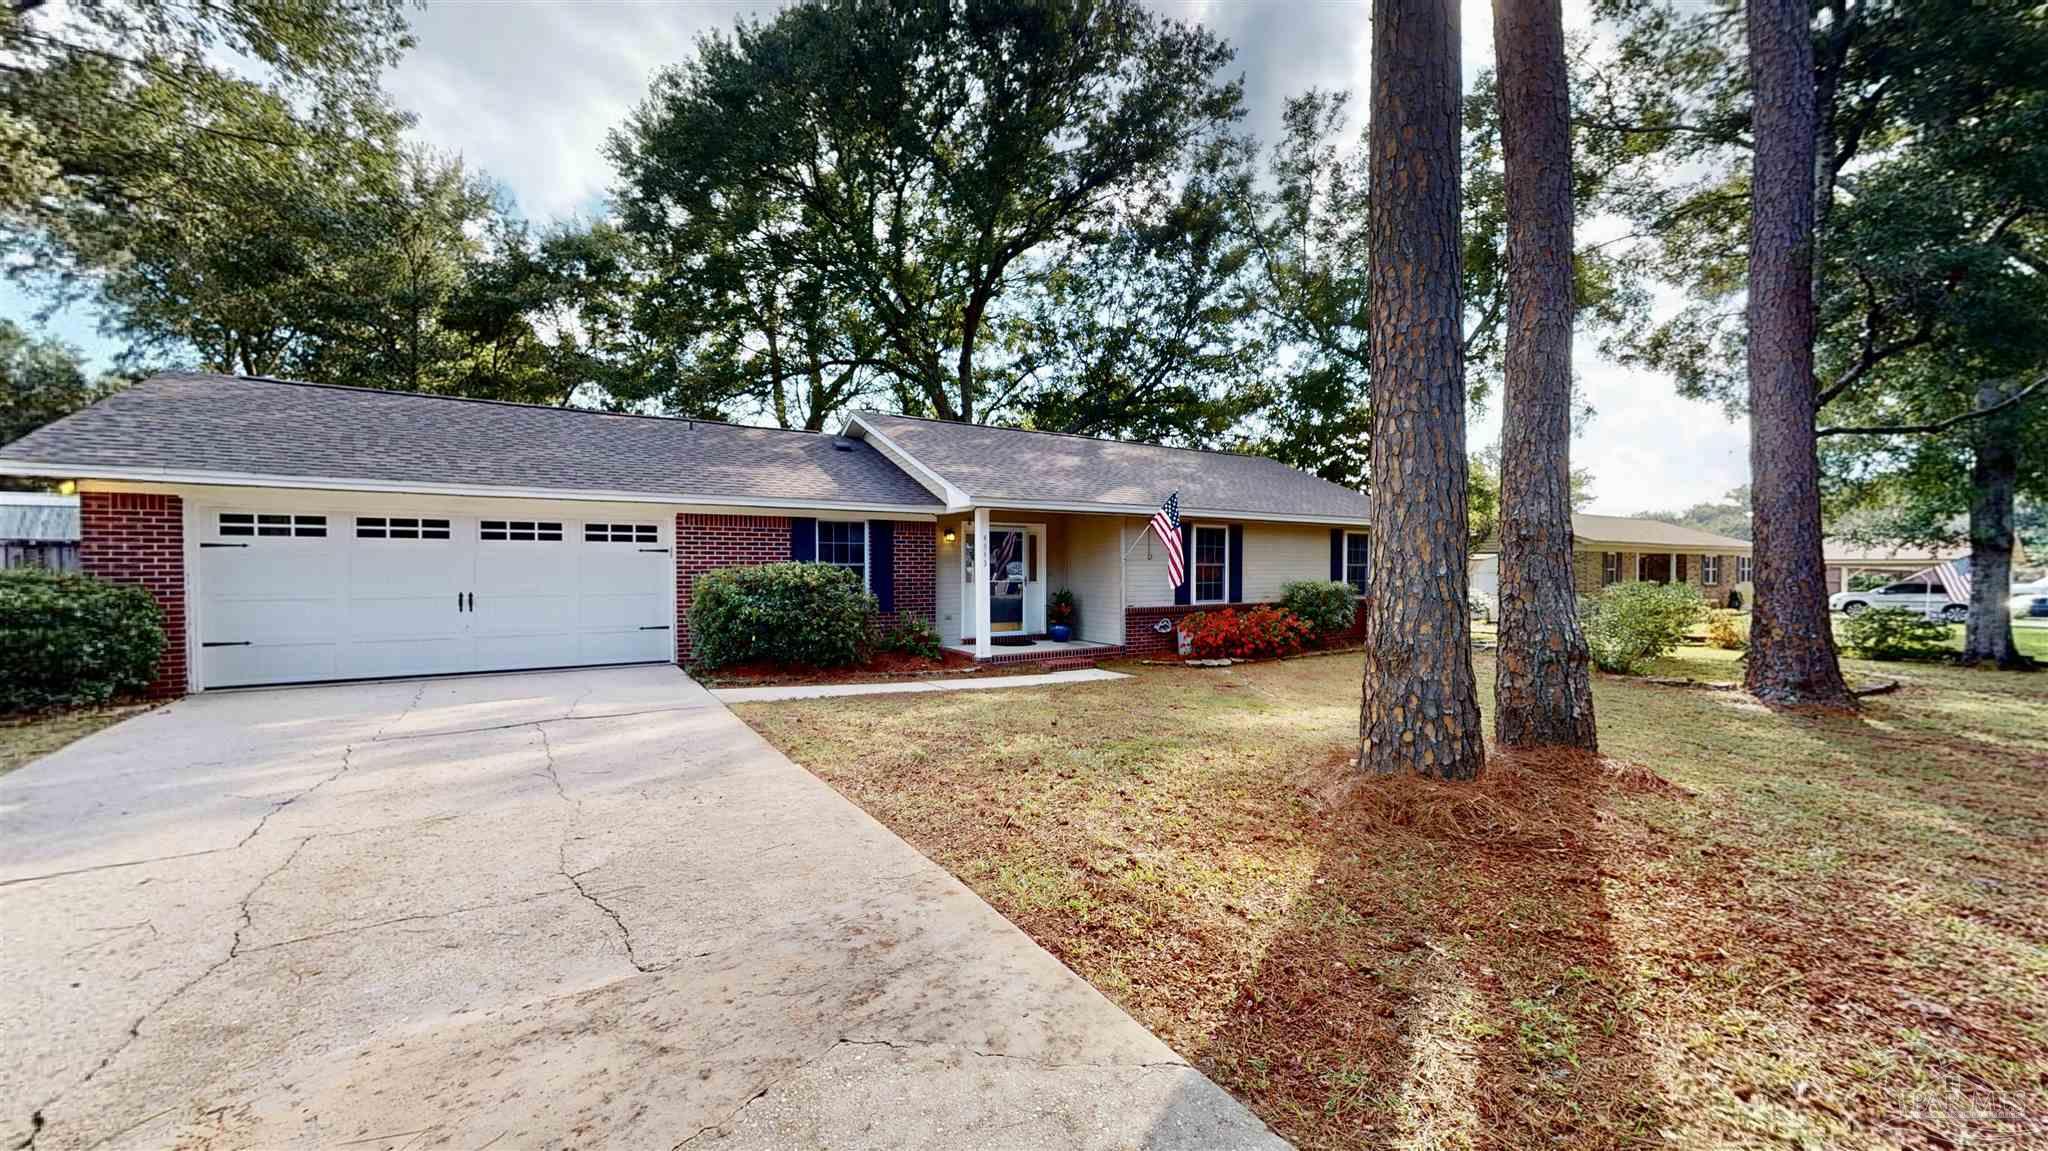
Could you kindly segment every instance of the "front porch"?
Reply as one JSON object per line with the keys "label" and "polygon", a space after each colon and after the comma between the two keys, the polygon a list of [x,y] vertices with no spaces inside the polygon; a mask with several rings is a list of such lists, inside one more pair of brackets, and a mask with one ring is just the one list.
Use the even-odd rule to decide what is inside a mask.
{"label": "front porch", "polygon": [[[990,655],[977,661],[987,665],[1002,665],[1026,663],[1041,663],[1058,668],[1089,666],[1100,660],[1118,657],[1124,654],[1124,648],[1118,644],[1082,640],[1056,641],[1040,636],[1009,635],[992,638]],[[973,636],[958,643],[946,645],[948,650],[975,657],[977,649]]]}

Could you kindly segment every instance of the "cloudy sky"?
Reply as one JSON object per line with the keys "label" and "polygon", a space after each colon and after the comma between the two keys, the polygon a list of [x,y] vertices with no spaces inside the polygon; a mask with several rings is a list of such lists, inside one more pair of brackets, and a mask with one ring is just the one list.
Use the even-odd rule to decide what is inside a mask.
{"label": "cloudy sky", "polygon": [[[653,71],[688,54],[698,34],[774,5],[737,0],[432,0],[414,19],[418,45],[386,81],[400,105],[418,114],[417,137],[464,159],[501,181],[526,215],[539,220],[600,211],[610,174],[600,152],[606,134],[640,98]],[[1581,340],[1576,362],[1585,395],[1598,413],[1574,445],[1574,463],[1594,473],[1595,511],[1617,514],[1681,506],[1718,497],[1747,479],[1746,433],[1714,407],[1679,399],[1668,380],[1605,363],[1588,340]],[[1282,98],[1312,86],[1363,91],[1369,53],[1368,0],[1153,0],[1165,13],[1206,24],[1236,47],[1253,131],[1266,140],[1275,135]],[[1492,59],[1489,0],[1464,0],[1464,45],[1468,79]],[[104,364],[117,348],[97,335],[95,317],[75,307],[46,326]],[[1475,448],[1498,438],[1498,404],[1474,421],[1469,435]],[[0,315],[26,323],[32,306],[10,288],[0,287]]]}

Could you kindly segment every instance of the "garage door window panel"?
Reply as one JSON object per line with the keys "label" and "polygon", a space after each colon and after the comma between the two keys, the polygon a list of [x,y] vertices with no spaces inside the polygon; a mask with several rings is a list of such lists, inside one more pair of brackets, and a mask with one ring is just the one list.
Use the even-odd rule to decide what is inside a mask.
{"label": "garage door window panel", "polygon": [[563,538],[562,522],[556,521],[484,520],[480,522],[480,539],[487,541],[516,542],[560,542]]}
{"label": "garage door window panel", "polygon": [[326,516],[282,513],[255,513],[226,512],[218,514],[217,533],[223,537],[292,538],[324,538],[327,534]]}
{"label": "garage door window panel", "polygon": [[447,540],[451,538],[450,520],[444,519],[406,517],[356,517],[356,537],[361,539],[424,540]]}
{"label": "garage door window panel", "polygon": [[588,543],[653,544],[659,543],[659,528],[657,524],[639,523],[585,523],[584,528],[584,540]]}

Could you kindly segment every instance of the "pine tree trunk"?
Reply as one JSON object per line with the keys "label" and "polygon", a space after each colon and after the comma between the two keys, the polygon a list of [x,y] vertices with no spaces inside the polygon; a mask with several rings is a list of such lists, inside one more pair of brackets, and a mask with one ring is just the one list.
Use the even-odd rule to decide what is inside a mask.
{"label": "pine tree trunk", "polygon": [[[1972,664],[1988,663],[2007,670],[2031,667],[2033,662],[2017,650],[2008,603],[2014,541],[2014,505],[2017,482],[2019,409],[2013,408],[1983,418],[1975,432],[1969,515],[1971,592],[1962,660]],[[2004,393],[1993,384],[1979,389],[1977,407],[1990,407],[2004,398]]]}
{"label": "pine tree trunk", "polygon": [[1749,65],[1753,95],[1752,228],[1749,253],[1748,358],[1754,527],[1755,599],[1745,685],[1757,697],[1775,703],[1854,707],[1840,669],[1826,602],[1815,429],[1813,260],[1816,101],[1808,0],[1748,0]]}
{"label": "pine tree trunk", "polygon": [[1373,559],[1370,572],[1360,763],[1378,774],[1410,770],[1442,779],[1474,779],[1483,765],[1484,751],[1469,636],[1463,353],[1461,348],[1460,145],[1461,71],[1457,0],[1374,0],[1370,158],[1371,321],[1369,339],[1374,411],[1370,464]]}
{"label": "pine tree trunk", "polygon": [[1587,645],[1577,619],[1573,567],[1569,461],[1571,380],[1573,217],[1568,87],[1560,0],[1494,0],[1494,17],[1507,215],[1508,298],[1500,487],[1499,639],[1495,691],[1495,736],[1502,746],[1558,745],[1595,749],[1597,744]]}

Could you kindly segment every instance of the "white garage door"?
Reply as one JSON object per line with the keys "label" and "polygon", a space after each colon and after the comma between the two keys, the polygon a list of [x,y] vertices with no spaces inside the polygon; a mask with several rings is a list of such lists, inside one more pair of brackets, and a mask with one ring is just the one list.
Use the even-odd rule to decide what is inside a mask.
{"label": "white garage door", "polygon": [[199,622],[202,685],[212,687],[461,672],[663,661],[671,658],[672,541],[662,516],[624,522],[549,518],[511,508],[500,518],[478,515],[292,513],[262,510],[208,509],[200,513]]}

